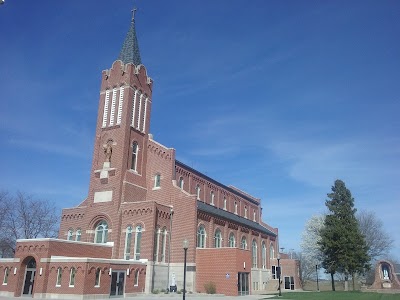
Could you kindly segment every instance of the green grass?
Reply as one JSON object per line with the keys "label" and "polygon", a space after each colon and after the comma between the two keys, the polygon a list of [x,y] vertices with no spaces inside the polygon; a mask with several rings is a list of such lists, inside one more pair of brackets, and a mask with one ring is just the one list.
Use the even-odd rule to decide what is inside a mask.
{"label": "green grass", "polygon": [[307,300],[400,300],[400,294],[386,294],[371,292],[346,292],[338,291],[334,292],[330,291],[330,292],[325,291],[323,292],[291,292],[287,293],[283,292],[281,297],[277,296],[269,299],[280,299],[284,300],[284,299]]}

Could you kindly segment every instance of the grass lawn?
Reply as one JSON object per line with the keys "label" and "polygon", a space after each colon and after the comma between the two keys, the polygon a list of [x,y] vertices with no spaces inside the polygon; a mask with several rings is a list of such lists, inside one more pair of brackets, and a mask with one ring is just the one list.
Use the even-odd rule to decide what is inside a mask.
{"label": "grass lawn", "polygon": [[330,291],[324,291],[322,292],[291,292],[287,293],[283,292],[281,297],[277,296],[269,299],[280,299],[284,300],[284,299],[307,300],[400,300],[400,294],[386,294],[370,292],[348,292],[338,291],[334,292]]}

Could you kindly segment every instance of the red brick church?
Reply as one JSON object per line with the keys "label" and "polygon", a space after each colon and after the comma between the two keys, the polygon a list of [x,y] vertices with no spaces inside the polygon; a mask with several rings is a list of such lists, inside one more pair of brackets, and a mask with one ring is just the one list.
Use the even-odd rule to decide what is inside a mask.
{"label": "red brick church", "polygon": [[[107,298],[111,296],[125,297],[140,293],[166,290],[176,286],[178,291],[183,289],[184,265],[183,241],[188,241],[186,273],[186,291],[206,293],[205,284],[215,283],[217,293],[229,295],[245,295],[277,290],[278,229],[265,224],[262,220],[260,200],[237,188],[219,182],[184,164],[176,159],[176,150],[158,143],[150,133],[153,82],[146,67],[142,64],[136,35],[134,18],[131,24],[118,59],[102,74],[90,184],[87,198],[77,206],[63,210],[58,239],[47,239],[17,240],[15,258],[0,260],[0,296],[21,296],[28,295],[38,298]],[[282,289],[300,289],[298,262],[282,256],[280,262],[282,266]]]}

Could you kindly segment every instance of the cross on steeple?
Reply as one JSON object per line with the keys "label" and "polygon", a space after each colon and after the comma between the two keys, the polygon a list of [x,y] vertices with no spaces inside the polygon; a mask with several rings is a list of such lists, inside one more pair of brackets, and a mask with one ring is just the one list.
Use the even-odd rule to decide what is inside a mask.
{"label": "cross on steeple", "polygon": [[135,14],[137,10],[137,8],[135,7],[131,10],[132,14],[132,18],[131,21],[134,22],[135,18]]}

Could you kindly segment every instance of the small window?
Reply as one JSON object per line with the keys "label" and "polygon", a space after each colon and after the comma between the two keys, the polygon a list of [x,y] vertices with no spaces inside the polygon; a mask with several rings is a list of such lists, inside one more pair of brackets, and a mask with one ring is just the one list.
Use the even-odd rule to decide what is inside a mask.
{"label": "small window", "polygon": [[274,259],[275,257],[275,252],[273,243],[271,243],[270,246],[270,259]]}
{"label": "small window", "polygon": [[135,245],[135,251],[134,258],[135,260],[139,260],[140,259],[141,245],[142,230],[142,226],[141,225],[137,225],[139,226],[136,226]]}
{"label": "small window", "polygon": [[221,248],[222,240],[222,235],[220,230],[218,229],[216,229],[214,239],[215,240],[214,243],[215,248]]}
{"label": "small window", "polygon": [[70,271],[70,277],[69,286],[72,287],[76,284],[75,283],[76,270],[73,266]]}
{"label": "small window", "polygon": [[215,196],[213,191],[211,191],[210,194],[210,204],[213,205],[214,205],[214,202]]}
{"label": "small window", "polygon": [[284,284],[285,288],[285,289],[290,290],[294,290],[294,277],[290,276],[289,278],[289,276],[285,276],[284,278],[285,286]]}
{"label": "small window", "polygon": [[137,142],[133,142],[132,145],[132,149],[131,166],[131,170],[136,171],[137,171],[137,166],[138,150],[138,146]]}
{"label": "small window", "polygon": [[267,263],[266,256],[267,252],[265,243],[263,240],[262,245],[262,269],[266,269],[266,261]]}
{"label": "small window", "polygon": [[156,174],[154,178],[154,188],[160,188],[161,184],[161,176],[160,174]]}
{"label": "small window", "polygon": [[200,200],[200,192],[201,190],[199,185],[197,185],[196,188],[196,194],[197,200]]}
{"label": "small window", "polygon": [[95,243],[107,243],[108,233],[108,226],[107,222],[103,220],[104,221],[100,221],[96,227],[95,236]]}
{"label": "small window", "polygon": [[206,233],[205,229],[203,225],[199,226],[197,234],[197,247],[200,248],[205,248],[206,237]]}
{"label": "small window", "polygon": [[247,241],[245,236],[243,236],[241,240],[241,249],[242,249],[246,250],[247,248]]}
{"label": "small window", "polygon": [[101,269],[99,268],[96,269],[95,280],[95,287],[100,287],[100,281],[101,273]]}
{"label": "small window", "polygon": [[128,226],[126,229],[125,244],[125,259],[128,260],[130,259],[131,248],[132,230],[132,226]]}
{"label": "small window", "polygon": [[180,177],[179,180],[179,187],[182,189],[184,189],[184,181],[183,177]]}
{"label": "small window", "polygon": [[62,269],[60,266],[57,270],[57,273],[56,286],[59,287],[61,286],[62,278]]}
{"label": "small window", "polygon": [[69,229],[67,235],[67,240],[70,240],[70,242],[73,238],[73,229]]}
{"label": "small window", "polygon": [[257,211],[253,210],[253,221],[256,222],[256,212]]}
{"label": "small window", "polygon": [[139,269],[137,269],[135,270],[134,279],[134,286],[138,286],[139,282]]}
{"label": "small window", "polygon": [[247,208],[245,205],[244,210],[244,218],[247,218]]}
{"label": "small window", "polygon": [[258,267],[257,258],[258,260],[257,253],[257,244],[256,240],[253,240],[252,243],[252,268],[256,268]]}
{"label": "small window", "polygon": [[4,274],[3,285],[7,285],[8,281],[9,272],[9,268],[7,266],[4,271]]}
{"label": "small window", "polygon": [[229,247],[234,248],[235,246],[235,238],[234,233],[231,232],[229,236]]}
{"label": "small window", "polygon": [[223,209],[226,210],[227,210],[227,200],[224,196],[223,205]]}
{"label": "small window", "polygon": [[234,203],[234,213],[237,214],[238,212],[238,206],[236,200]]}
{"label": "small window", "polygon": [[76,234],[76,241],[81,241],[81,236],[82,230],[81,229],[77,229]]}
{"label": "small window", "polygon": [[271,270],[272,272],[272,279],[277,279],[277,267],[276,266],[272,266]]}

